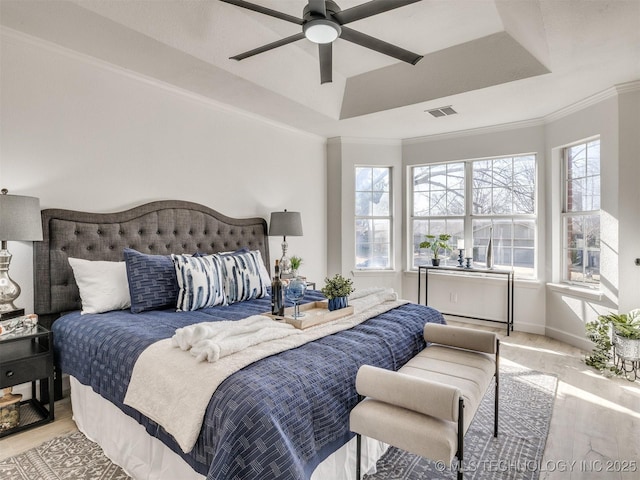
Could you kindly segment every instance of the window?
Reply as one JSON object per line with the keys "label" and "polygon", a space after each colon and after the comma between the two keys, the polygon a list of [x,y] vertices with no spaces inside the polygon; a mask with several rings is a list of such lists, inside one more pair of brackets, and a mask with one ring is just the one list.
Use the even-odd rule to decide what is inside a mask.
{"label": "window", "polygon": [[600,283],[600,139],[590,141],[570,146],[564,149],[564,174],[563,189],[564,197],[563,220],[563,281],[594,287]]}
{"label": "window", "polygon": [[430,261],[429,252],[419,248],[420,242],[424,240],[425,234],[451,233],[451,250],[447,259],[449,265],[456,265],[458,239],[464,241],[466,256],[473,257],[474,266],[484,266],[486,259],[486,249],[491,231],[493,235],[494,265],[499,268],[513,268],[519,277],[533,277],[535,273],[536,203],[536,159],[534,154],[412,167],[412,216],[411,220],[413,245],[412,268]]}
{"label": "window", "polygon": [[355,256],[357,269],[392,269],[392,244],[391,167],[356,167],[355,172]]}

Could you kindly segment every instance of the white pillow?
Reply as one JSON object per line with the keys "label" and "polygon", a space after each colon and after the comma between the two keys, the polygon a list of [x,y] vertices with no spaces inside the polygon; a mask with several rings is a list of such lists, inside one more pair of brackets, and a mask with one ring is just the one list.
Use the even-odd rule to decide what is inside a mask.
{"label": "white pillow", "polygon": [[129,308],[131,304],[125,262],[93,261],[75,258],[67,258],[73,270],[76,282],[78,286],[82,303],[82,314],[98,313]]}
{"label": "white pillow", "polygon": [[266,267],[260,251],[261,250],[256,250],[252,251],[255,252],[259,261],[260,276],[264,285],[271,285],[271,277],[269,271],[270,270]]}

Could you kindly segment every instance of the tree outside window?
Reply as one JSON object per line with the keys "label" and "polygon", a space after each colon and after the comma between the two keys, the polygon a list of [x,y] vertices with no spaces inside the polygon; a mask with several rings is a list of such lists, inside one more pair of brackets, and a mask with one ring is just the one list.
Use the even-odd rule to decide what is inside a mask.
{"label": "tree outside window", "polygon": [[391,167],[355,167],[355,232],[356,262],[355,269],[392,269],[392,248]]}
{"label": "tree outside window", "polygon": [[600,278],[600,140],[597,139],[570,146],[564,149],[564,175],[563,244],[564,260],[562,277],[564,281],[591,287],[599,286]]}
{"label": "tree outside window", "polygon": [[429,263],[429,253],[419,248],[419,244],[427,233],[433,234],[448,233],[452,235],[449,262],[453,265],[458,254],[456,247],[459,239],[464,240],[465,256],[473,256],[474,266],[484,266],[486,259],[486,249],[491,229],[493,229],[494,265],[498,268],[513,268],[519,277],[531,277],[535,276],[536,214],[536,157],[532,154],[516,156],[417,166],[412,168],[412,227],[413,243],[412,268]]}

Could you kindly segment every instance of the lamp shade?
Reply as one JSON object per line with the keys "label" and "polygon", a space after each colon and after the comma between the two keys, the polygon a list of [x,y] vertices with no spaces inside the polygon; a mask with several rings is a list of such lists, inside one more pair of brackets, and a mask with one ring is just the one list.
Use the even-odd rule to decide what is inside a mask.
{"label": "lamp shade", "polygon": [[41,212],[39,198],[33,197],[6,194],[4,189],[2,194],[0,194],[0,241],[39,241],[43,240]]}
{"label": "lamp shade", "polygon": [[271,212],[269,234],[271,236],[302,236],[303,234],[301,216],[299,212],[290,212],[285,210],[284,212]]}

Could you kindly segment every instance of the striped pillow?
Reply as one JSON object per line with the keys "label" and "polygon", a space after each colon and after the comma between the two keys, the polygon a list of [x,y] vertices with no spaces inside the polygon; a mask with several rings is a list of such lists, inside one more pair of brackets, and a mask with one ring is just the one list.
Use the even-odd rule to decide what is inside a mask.
{"label": "striped pillow", "polygon": [[267,295],[267,286],[262,279],[260,270],[261,260],[256,251],[248,251],[243,253],[239,253],[216,255],[221,261],[225,282],[226,301],[229,304],[263,297]]}
{"label": "striped pillow", "polygon": [[174,263],[179,289],[177,305],[177,311],[191,311],[226,304],[223,276],[223,271],[220,258],[214,255],[210,255],[198,257],[172,254],[171,257]]}

